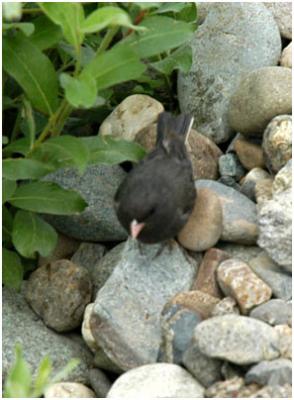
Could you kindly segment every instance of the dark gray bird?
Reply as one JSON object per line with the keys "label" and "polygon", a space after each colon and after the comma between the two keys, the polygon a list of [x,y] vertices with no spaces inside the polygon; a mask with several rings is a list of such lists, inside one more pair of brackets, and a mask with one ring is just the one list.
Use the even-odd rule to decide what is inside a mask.
{"label": "dark gray bird", "polygon": [[115,196],[115,206],[118,218],[123,227],[128,231],[131,236],[145,243],[155,243],[164,241],[175,237],[186,223],[195,203],[196,194],[191,163],[186,150],[185,141],[193,123],[193,118],[183,114],[176,117],[164,111],[159,117],[157,128],[157,140],[155,149],[136,166],[130,172],[120,186]]}

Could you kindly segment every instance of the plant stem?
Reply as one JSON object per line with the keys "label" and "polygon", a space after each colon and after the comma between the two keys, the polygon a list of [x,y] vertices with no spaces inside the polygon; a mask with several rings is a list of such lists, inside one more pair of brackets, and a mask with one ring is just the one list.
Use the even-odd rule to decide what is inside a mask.
{"label": "plant stem", "polygon": [[117,27],[112,27],[107,30],[107,32],[103,38],[103,39],[96,53],[96,55],[98,55],[108,48],[113,38],[117,32],[119,28]]}
{"label": "plant stem", "polygon": [[22,13],[25,14],[30,14],[30,13],[34,14],[38,13],[42,13],[42,9],[38,8],[28,8],[26,9],[22,9]]}

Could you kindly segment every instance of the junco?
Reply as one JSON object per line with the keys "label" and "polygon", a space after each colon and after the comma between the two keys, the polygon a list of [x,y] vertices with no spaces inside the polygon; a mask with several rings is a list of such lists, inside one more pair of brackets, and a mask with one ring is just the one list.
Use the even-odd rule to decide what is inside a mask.
{"label": "junco", "polygon": [[193,118],[183,114],[176,117],[164,111],[159,117],[157,128],[157,139],[155,149],[136,166],[130,172],[120,186],[114,198],[116,211],[119,221],[132,237],[146,243],[158,243],[175,237],[187,221],[195,203],[196,193],[193,179],[192,168],[185,146],[185,141],[193,123]]}

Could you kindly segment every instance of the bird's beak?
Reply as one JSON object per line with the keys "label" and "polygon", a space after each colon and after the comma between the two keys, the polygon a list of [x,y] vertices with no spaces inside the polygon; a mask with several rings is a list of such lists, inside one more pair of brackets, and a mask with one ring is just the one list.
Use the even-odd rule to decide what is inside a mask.
{"label": "bird's beak", "polygon": [[135,220],[133,220],[130,225],[131,238],[136,239],[144,227],[145,225],[145,223],[139,223]]}

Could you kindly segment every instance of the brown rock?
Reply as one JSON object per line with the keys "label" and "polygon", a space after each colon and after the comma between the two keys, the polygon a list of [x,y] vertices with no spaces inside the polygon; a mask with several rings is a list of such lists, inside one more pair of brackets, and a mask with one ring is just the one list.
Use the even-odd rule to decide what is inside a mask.
{"label": "brown rock", "polygon": [[255,190],[255,197],[258,205],[262,204],[263,203],[268,200],[272,200],[272,193],[273,179],[271,178],[265,178],[267,179],[262,179],[257,182],[256,181]]}
{"label": "brown rock", "polygon": [[264,161],[263,152],[261,146],[251,141],[246,139],[243,137],[239,137],[234,143],[234,148],[242,165],[247,169],[250,170],[257,167],[263,168],[265,164]]}
{"label": "brown rock", "polygon": [[286,325],[276,325],[274,328],[278,334],[278,339],[280,355],[283,359],[284,358],[292,359],[292,328],[285,324]]}
{"label": "brown rock", "polygon": [[189,250],[202,251],[214,246],[218,241],[222,232],[222,208],[218,197],[212,190],[205,188],[197,189],[197,196],[194,208],[186,224],[179,234],[178,239],[181,245]]}
{"label": "brown rock", "polygon": [[80,246],[80,242],[72,238],[71,238],[59,233],[58,235],[58,239],[57,244],[53,252],[50,256],[46,257],[44,257],[40,256],[38,260],[38,265],[39,267],[45,264],[62,259],[69,259],[74,253],[78,248]]}
{"label": "brown rock", "polygon": [[241,192],[254,201],[256,200],[255,195],[255,191],[256,183],[263,179],[267,179],[271,176],[264,170],[260,168],[254,168],[248,172],[246,176],[242,179],[241,184]]}
{"label": "brown rock", "polygon": [[216,277],[216,270],[220,263],[226,259],[230,258],[229,254],[221,250],[214,248],[210,248],[212,249],[207,250],[202,261],[198,270],[197,276],[195,281],[191,289],[199,290],[206,293],[218,298],[222,298],[222,294],[218,285]]}
{"label": "brown rock", "polygon": [[247,264],[240,260],[236,259],[230,259],[222,262],[217,270],[217,276],[218,282],[224,293],[228,296],[235,298],[238,303],[243,314],[247,314],[253,307],[263,303],[270,299],[272,292],[271,288],[256,275]]}
{"label": "brown rock", "polygon": [[135,138],[135,141],[145,148],[147,152],[148,152],[152,151],[155,147],[156,143],[157,131],[157,123],[154,123],[146,127],[139,132],[138,133]]}
{"label": "brown rock", "polygon": [[173,297],[170,304],[177,304],[187,308],[200,314],[203,319],[209,318],[211,315],[211,313],[215,306],[219,301],[219,299],[198,290],[192,290],[194,291],[182,292]]}

